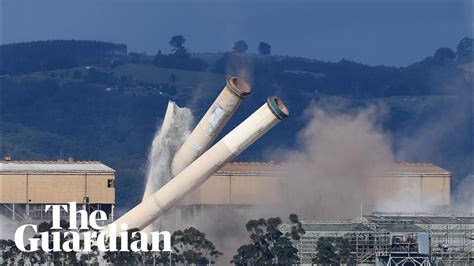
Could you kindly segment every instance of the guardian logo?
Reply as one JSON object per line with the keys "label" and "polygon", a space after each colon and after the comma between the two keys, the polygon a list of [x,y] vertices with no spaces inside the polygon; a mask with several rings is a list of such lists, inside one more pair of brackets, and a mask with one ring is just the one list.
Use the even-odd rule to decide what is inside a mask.
{"label": "guardian logo", "polygon": [[[29,227],[36,233],[38,233],[37,225],[31,224],[26,224],[21,226],[16,230],[14,238],[17,248],[25,252],[33,252],[41,249],[47,252],[52,251],[62,251],[67,252],[74,251],[78,252],[80,251],[91,252],[94,245],[101,251],[132,251],[136,252],[157,251],[171,251],[171,234],[167,231],[147,233],[139,231],[132,232],[132,238],[140,236],[129,244],[128,233],[128,225],[121,224],[120,232],[117,236],[117,229],[115,224],[111,224],[106,232],[102,230],[106,227],[98,225],[98,221],[107,221],[107,214],[103,211],[99,210],[93,211],[90,215],[84,210],[77,210],[76,202],[71,202],[66,205],[46,205],[45,211],[52,210],[52,225],[51,229],[56,230],[67,229],[68,231],[61,236],[62,232],[43,232],[39,233],[39,238],[35,237],[29,238],[25,244],[24,237],[25,232]],[[60,224],[60,216],[61,208],[69,214],[69,222],[70,226],[67,228],[62,228]],[[117,237],[121,240],[120,250],[117,249]],[[80,216],[80,226],[77,225],[78,215]],[[163,246],[160,250],[160,240],[163,240]],[[79,244],[83,241],[83,247]],[[148,248],[151,241],[151,249]]]}

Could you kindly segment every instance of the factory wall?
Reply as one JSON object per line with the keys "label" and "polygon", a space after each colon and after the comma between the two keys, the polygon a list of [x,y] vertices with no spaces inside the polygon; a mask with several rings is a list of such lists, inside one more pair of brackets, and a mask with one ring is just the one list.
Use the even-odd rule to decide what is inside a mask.
{"label": "factory wall", "polygon": [[450,206],[450,175],[433,175],[411,174],[409,175],[383,176],[377,178],[373,178],[373,183],[375,186],[374,193],[377,199],[392,199],[403,198],[404,200],[408,200],[414,203],[422,203],[428,206]]}
{"label": "factory wall", "polygon": [[25,173],[0,173],[0,203],[32,204],[61,203],[74,202],[83,203],[85,197],[89,197],[89,203],[113,204],[115,201],[115,189],[113,184],[115,179],[114,174],[53,173],[33,173],[29,174]]}
{"label": "factory wall", "polygon": [[26,175],[6,174],[0,174],[0,202],[5,203],[27,203],[27,180]]}
{"label": "factory wall", "polygon": [[283,196],[285,187],[284,183],[286,179],[282,176],[258,175],[244,175],[221,174],[217,173],[181,201],[181,205],[207,204],[211,205],[220,204],[251,205],[270,203],[276,203],[284,200]]}

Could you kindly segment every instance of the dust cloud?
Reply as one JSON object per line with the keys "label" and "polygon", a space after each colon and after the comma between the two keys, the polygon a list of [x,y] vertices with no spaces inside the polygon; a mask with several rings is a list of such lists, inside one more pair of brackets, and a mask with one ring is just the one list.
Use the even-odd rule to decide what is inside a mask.
{"label": "dust cloud", "polygon": [[466,176],[463,180],[454,190],[452,201],[453,211],[463,213],[474,213],[474,174],[469,174],[471,175]]}
{"label": "dust cloud", "polygon": [[147,173],[147,186],[145,190],[144,197],[145,198],[154,193],[171,179],[171,163],[175,153],[181,146],[190,133],[191,127],[193,120],[193,116],[190,109],[186,108],[181,108],[174,103],[170,101],[162,124],[155,134],[148,156]]}
{"label": "dust cloud", "polygon": [[310,106],[306,113],[309,122],[298,135],[298,149],[283,151],[285,164],[289,174],[283,206],[276,206],[276,210],[284,210],[283,216],[293,212],[305,219],[330,219],[353,218],[359,214],[362,208],[367,208],[372,204],[371,183],[370,178],[385,171],[394,163],[394,159],[388,136],[381,132],[374,123],[377,113],[375,107],[362,110],[353,115],[343,114],[331,114],[314,106]]}

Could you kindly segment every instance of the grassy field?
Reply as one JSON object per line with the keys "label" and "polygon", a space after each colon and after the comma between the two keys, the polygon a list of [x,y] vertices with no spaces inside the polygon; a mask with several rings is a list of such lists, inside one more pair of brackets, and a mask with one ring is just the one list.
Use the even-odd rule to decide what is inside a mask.
{"label": "grassy field", "polygon": [[[225,76],[217,74],[206,72],[162,68],[151,65],[139,64],[125,64],[110,70],[113,75],[119,78],[122,76],[129,77],[133,77],[133,79],[154,83],[169,83],[176,86],[185,87],[196,87],[202,85],[215,85],[213,86],[222,85],[225,81]],[[173,73],[176,77],[176,81],[170,83],[170,77]]]}
{"label": "grassy field", "polygon": [[[101,71],[108,72],[117,78],[126,77],[138,81],[143,81],[152,83],[167,84],[178,87],[185,88],[221,88],[225,82],[225,75],[217,74],[208,72],[161,68],[148,64],[124,64],[114,68],[91,66]],[[435,106],[449,106],[459,100],[456,96],[427,95],[419,96],[396,96],[377,98],[360,99],[348,98],[341,96],[332,96],[316,92],[302,91],[300,93],[309,99],[313,99],[326,106],[332,106],[337,109],[355,105],[359,106],[380,105],[392,107],[412,113],[419,113],[428,110],[438,108]],[[53,70],[44,72],[38,72],[11,77],[12,79],[33,81],[48,78],[53,78],[60,84],[67,81],[78,81],[72,78],[74,72],[79,71],[84,77],[90,69],[82,66],[74,68]],[[285,70],[285,72],[297,74],[309,74],[316,78],[323,78],[325,74],[306,71]],[[177,78],[174,82],[170,81],[170,77],[173,73]]]}
{"label": "grassy field", "polygon": [[[210,87],[208,86],[220,87],[225,84],[226,75],[223,75],[207,72],[162,68],[147,64],[125,64],[114,68],[94,66],[87,67],[83,66],[67,69],[61,69],[42,72],[36,72],[28,74],[15,76],[10,78],[21,80],[41,80],[47,78],[52,78],[59,82],[59,84],[66,81],[76,81],[73,77],[73,72],[80,72],[82,76],[86,76],[88,71],[92,68],[112,74],[115,77],[120,79],[121,77],[132,78],[133,80],[153,83],[166,84],[184,88],[194,88],[203,86]],[[176,81],[170,81],[170,77],[173,73],[176,77]]]}

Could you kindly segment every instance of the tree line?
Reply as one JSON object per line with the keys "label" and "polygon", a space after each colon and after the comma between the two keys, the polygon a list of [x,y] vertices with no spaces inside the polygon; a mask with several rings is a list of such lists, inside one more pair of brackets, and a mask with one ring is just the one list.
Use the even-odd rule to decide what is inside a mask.
{"label": "tree line", "polygon": [[[22,252],[15,245],[14,240],[0,240],[1,260],[1,265],[29,265],[53,263],[55,265],[98,265],[102,263],[139,265],[206,265],[215,264],[218,258],[223,255],[207,237],[204,233],[193,227],[182,230],[178,230],[172,233],[171,238],[172,252],[134,252],[130,251],[102,252],[93,247],[91,252],[84,253],[70,252],[45,252],[40,250],[33,252]],[[263,218],[248,221],[245,228],[249,234],[249,243],[240,246],[230,262],[236,265],[292,265],[300,263],[296,244],[306,233],[296,214],[291,214],[286,227],[282,227],[282,221],[279,217]],[[350,252],[348,241],[341,237],[322,237],[317,240],[316,255],[313,259],[314,263],[330,265],[353,262]],[[52,222],[43,222],[38,225],[38,233],[45,232],[60,232],[61,245],[69,239],[64,229],[52,229]],[[130,246],[133,241],[140,240],[140,234],[132,235],[138,229],[130,229],[128,233],[127,250],[131,250]],[[122,241],[118,238],[116,242],[118,251],[120,250]],[[66,221],[61,221],[61,228],[69,228]],[[48,245],[53,245],[53,235],[49,233],[50,238]],[[164,244],[163,239],[160,243],[160,249],[163,249]],[[37,234],[34,238],[40,238]]]}
{"label": "tree line", "polygon": [[[181,35],[173,36],[169,42],[172,48],[172,52],[169,54],[163,54],[161,50],[154,56],[153,64],[160,67],[190,70],[197,71],[203,71],[208,69],[209,65],[203,60],[192,56],[189,51],[185,46],[186,39]],[[241,54],[245,53],[249,49],[247,44],[244,40],[240,40],[235,42],[232,49],[232,53]],[[258,48],[260,55],[271,55],[271,45],[264,42],[260,42]]]}
{"label": "tree line", "polygon": [[16,74],[27,73],[37,71],[45,71],[54,69],[69,68],[81,65],[105,63],[116,57],[127,56],[127,47],[125,44],[97,41],[57,40],[49,40],[47,41],[36,41],[10,44],[0,45],[0,75],[5,74]]}
{"label": "tree line", "polygon": [[460,86],[449,90],[449,93],[461,94],[469,92],[470,84],[465,78],[465,72],[458,66],[473,60],[472,50],[474,46],[473,38],[463,38],[457,46],[455,51],[450,48],[442,47],[436,50],[433,55],[428,57],[421,61],[405,67],[369,66],[344,59],[334,63],[295,57],[274,58],[266,56],[271,54],[271,45],[265,42],[260,42],[258,49],[260,54],[265,56],[245,56],[244,53],[249,49],[247,44],[243,39],[235,42],[232,50],[221,54],[218,59],[210,64],[198,56],[190,54],[185,45],[186,40],[181,34],[172,37],[169,43],[172,47],[172,53],[164,55],[160,49],[153,60],[153,64],[160,67],[200,71],[208,71],[221,74],[234,75],[245,73],[253,78],[254,82],[275,83],[282,87],[295,88],[333,95],[341,95],[356,98],[366,98],[405,95],[438,95],[447,93],[446,87],[452,87],[452,84],[464,80]]}

